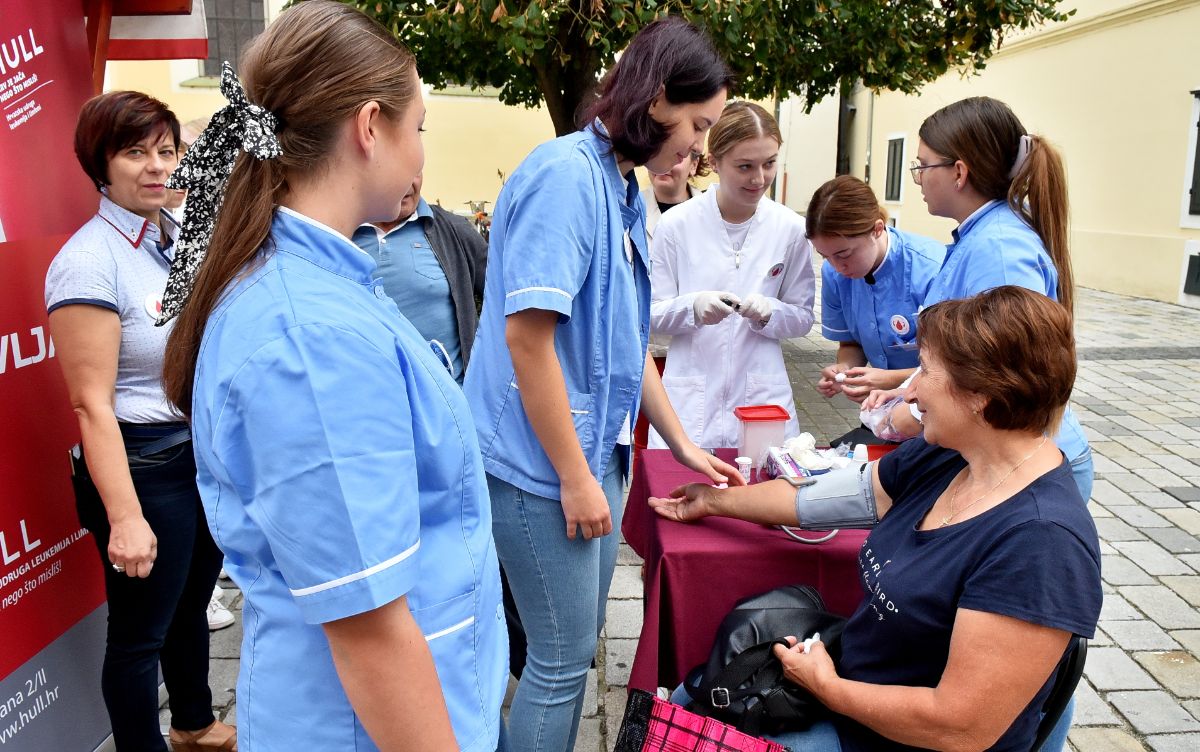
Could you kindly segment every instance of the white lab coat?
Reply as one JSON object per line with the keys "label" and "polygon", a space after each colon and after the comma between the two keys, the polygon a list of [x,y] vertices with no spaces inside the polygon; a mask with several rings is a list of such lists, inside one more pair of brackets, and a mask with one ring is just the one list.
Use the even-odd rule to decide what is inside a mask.
{"label": "white lab coat", "polygon": [[[756,404],[778,404],[789,412],[786,436],[799,434],[790,381],[783,360],[779,339],[802,337],[812,328],[815,285],[811,247],[805,235],[804,219],[791,210],[765,197],[759,203],[738,262],[728,238],[716,201],[717,191],[711,190],[675,208],[660,219],[651,248],[651,331],[673,336],[662,382],[688,436],[702,448],[737,447],[740,426],[732,411],[736,406]],[[758,329],[736,312],[714,326],[697,326],[693,309],[696,294],[703,291],[729,291],[744,299],[755,292],[773,298],[773,312],[765,327]],[[649,446],[659,448],[666,445],[653,430]]]}

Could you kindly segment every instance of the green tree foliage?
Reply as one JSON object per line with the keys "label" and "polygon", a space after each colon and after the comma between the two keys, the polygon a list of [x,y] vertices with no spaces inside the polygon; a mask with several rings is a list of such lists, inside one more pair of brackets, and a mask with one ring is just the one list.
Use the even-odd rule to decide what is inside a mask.
{"label": "green tree foliage", "polygon": [[503,103],[535,106],[544,101],[559,135],[575,129],[575,112],[594,89],[598,76],[640,28],[661,15],[677,14],[706,29],[737,75],[739,95],[754,98],[802,96],[807,109],[840,87],[860,80],[866,87],[911,93],[953,67],[969,71],[982,68],[1008,32],[1066,18],[1075,11],[1061,12],[1059,0],[345,0],[374,16],[409,46],[417,57],[423,81],[437,87],[456,85],[498,87]]}

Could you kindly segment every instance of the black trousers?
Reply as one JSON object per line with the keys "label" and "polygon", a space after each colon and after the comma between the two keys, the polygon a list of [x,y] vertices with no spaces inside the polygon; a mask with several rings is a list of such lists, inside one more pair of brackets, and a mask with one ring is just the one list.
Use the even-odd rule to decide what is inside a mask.
{"label": "black trousers", "polygon": [[131,474],[144,516],[157,538],[157,558],[148,578],[133,578],[113,570],[107,553],[110,531],[106,511],[82,461],[76,462],[75,490],[80,523],[93,534],[103,565],[109,609],[106,650],[102,675],[102,690],[118,752],[166,752],[158,717],[158,668],[161,663],[174,728],[191,731],[203,729],[214,721],[208,682],[209,638],[206,611],[223,559],[210,534],[195,481],[196,469],[190,440],[146,458],[137,452],[166,433],[159,425],[134,426],[122,425]]}

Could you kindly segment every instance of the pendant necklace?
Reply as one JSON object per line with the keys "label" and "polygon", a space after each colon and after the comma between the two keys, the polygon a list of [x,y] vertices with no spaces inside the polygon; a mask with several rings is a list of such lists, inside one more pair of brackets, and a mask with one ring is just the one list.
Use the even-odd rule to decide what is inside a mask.
{"label": "pendant necklace", "polygon": [[[724,227],[727,241],[729,241],[733,255],[735,269],[740,269],[740,265],[742,258],[742,253],[748,248],[752,234],[755,228],[751,223],[741,243],[735,243],[729,234],[728,223],[722,215],[720,218]],[[756,216],[756,211],[746,222],[753,223]],[[720,214],[719,206],[718,213]]]}
{"label": "pendant necklace", "polygon": [[1039,451],[1046,442],[1049,436],[1044,436],[1041,442],[1027,455],[1017,463],[995,484],[982,495],[960,509],[955,510],[955,504],[959,491],[964,484],[960,483],[955,489],[950,500],[950,513],[941,519],[938,528],[942,528],[948,525],[954,517],[982,501],[1013,475],[1021,466]]}

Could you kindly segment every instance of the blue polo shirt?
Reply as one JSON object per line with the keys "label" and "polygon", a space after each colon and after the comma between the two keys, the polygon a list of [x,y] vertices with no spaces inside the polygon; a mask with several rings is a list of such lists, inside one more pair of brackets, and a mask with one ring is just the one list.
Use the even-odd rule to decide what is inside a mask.
{"label": "blue polo shirt", "polygon": [[[982,206],[953,231],[953,242],[947,246],[945,262],[931,285],[925,301],[925,307],[944,300],[965,298],[1002,285],[1021,286],[1057,300],[1057,270],[1037,233],[1018,216],[1005,201],[995,200]],[[1068,459],[1073,461],[1088,450],[1087,438],[1068,404],[1055,440]]]}
{"label": "blue polo shirt", "polygon": [[424,199],[419,199],[414,215],[384,234],[371,224],[361,225],[351,238],[359,247],[368,252],[377,263],[377,274],[387,293],[396,304],[399,310],[416,328],[445,362],[453,377],[461,383],[464,374],[458,327],[449,283],[426,234],[423,220],[432,219],[432,211]]}
{"label": "blue polo shirt", "polygon": [[874,284],[868,284],[865,279],[852,279],[839,274],[827,260],[822,267],[822,304],[821,323],[823,336],[832,341],[857,343],[862,347],[870,365],[884,369],[904,369],[916,367],[919,361],[916,346],[917,314],[924,302],[931,283],[941,267],[945,251],[943,246],[935,240],[887,227],[889,248],[882,263],[873,273]]}
{"label": "blue polo shirt", "polygon": [[313,750],[376,750],[342,690],[321,624],[375,609],[404,595],[429,645],[460,749],[492,752],[497,745],[501,703],[507,682],[507,645],[488,493],[473,426],[460,389],[373,277],[375,262],[347,238],[286,208],[276,211],[262,264],[232,285],[209,320],[198,359],[193,400],[193,433],[200,491],[213,537],[226,555],[226,568],[245,595],[242,658],[238,684],[239,748],[246,752]]}
{"label": "blue polo shirt", "polygon": [[647,348],[650,290],[644,208],[635,179],[625,184],[608,144],[588,128],[538,146],[508,179],[497,201],[491,232],[483,311],[464,386],[476,424],[487,472],[519,488],[551,499],[560,499],[559,480],[524,411],[505,334],[506,316],[528,309],[552,310],[560,316],[554,343],[563,372],[576,433],[592,474],[600,481],[627,416],[637,408]]}

